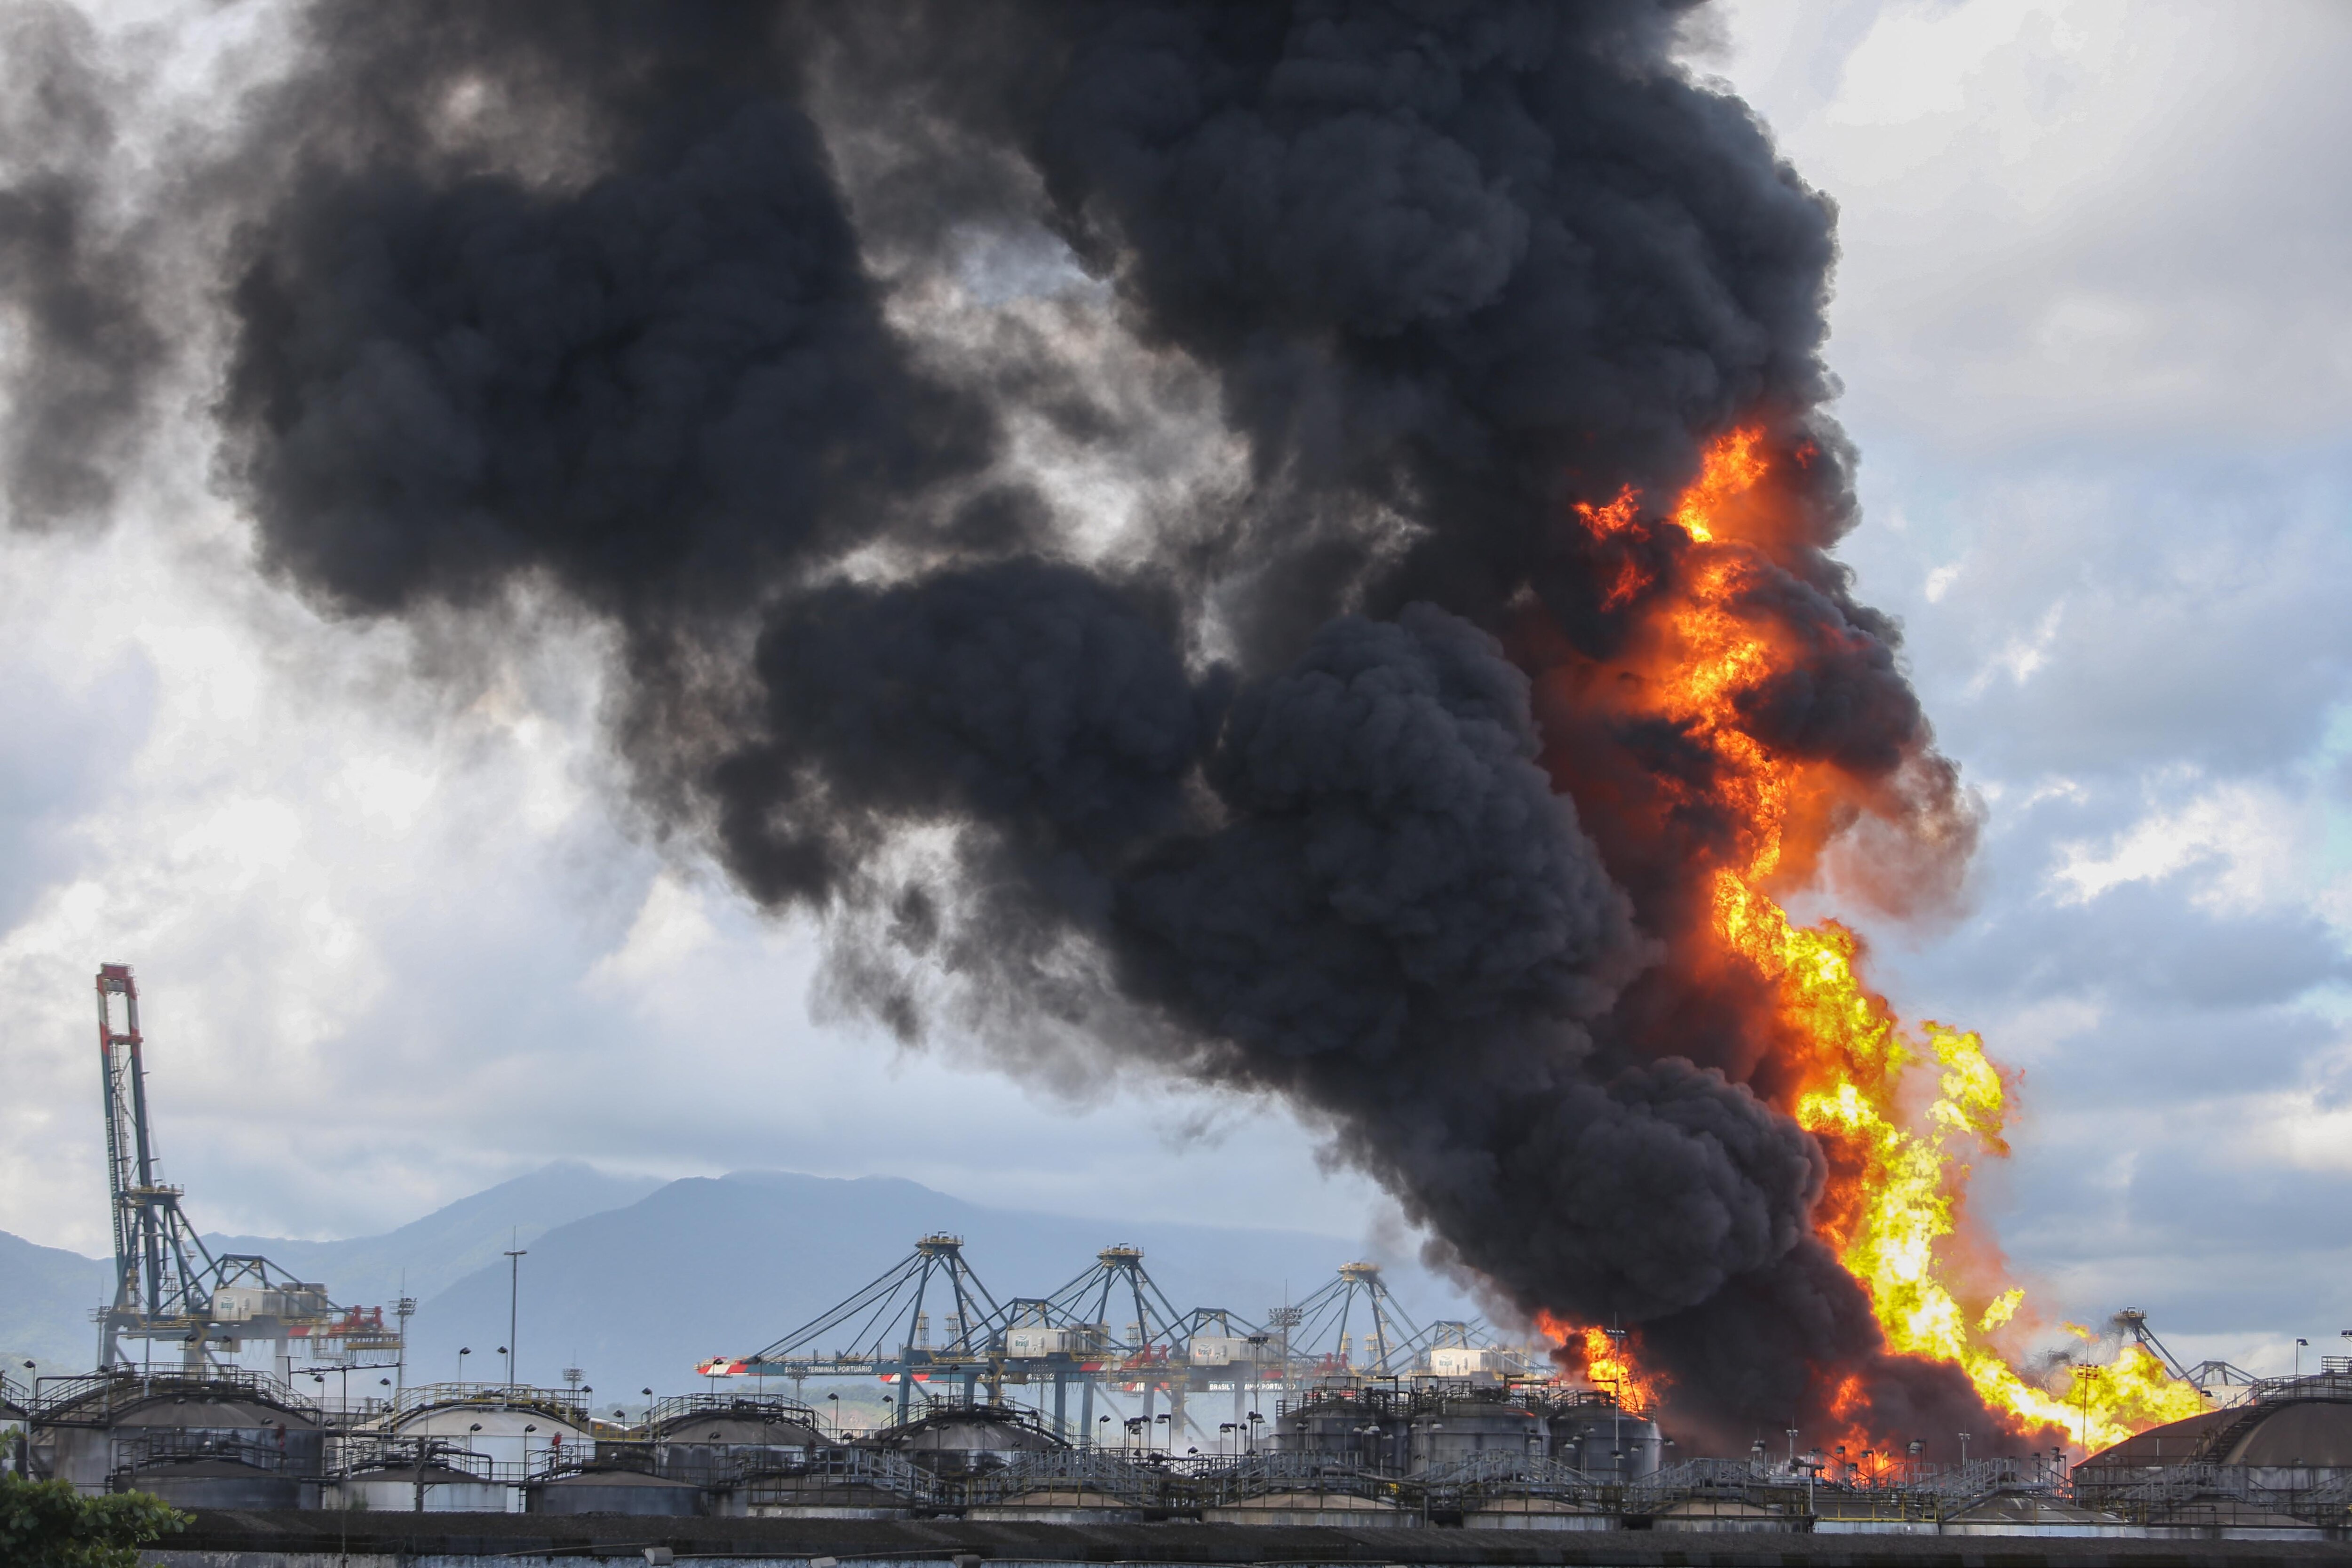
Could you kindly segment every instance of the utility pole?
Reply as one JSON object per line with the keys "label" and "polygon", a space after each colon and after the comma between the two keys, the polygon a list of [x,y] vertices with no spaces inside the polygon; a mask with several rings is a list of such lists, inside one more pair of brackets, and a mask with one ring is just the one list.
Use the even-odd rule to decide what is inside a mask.
{"label": "utility pole", "polygon": [[2079,1439],[2086,1457],[2090,1452],[2087,1436],[2088,1408],[2090,1402],[2093,1384],[2102,1376],[2101,1371],[2097,1366],[2079,1365],[2073,1370],[2081,1392],[2082,1415]]}
{"label": "utility pole", "polygon": [[510,1390],[515,1384],[515,1357],[514,1349],[517,1343],[519,1289],[519,1265],[520,1258],[527,1255],[527,1250],[517,1248],[508,1250],[504,1255],[510,1259],[510,1321],[508,1345],[507,1384]]}
{"label": "utility pole", "polygon": [[398,1405],[404,1384],[404,1365],[407,1325],[416,1310],[416,1300],[404,1294],[404,1269],[401,1280],[402,1293],[395,1299],[394,1310],[400,1344],[395,1363],[394,1405]]}

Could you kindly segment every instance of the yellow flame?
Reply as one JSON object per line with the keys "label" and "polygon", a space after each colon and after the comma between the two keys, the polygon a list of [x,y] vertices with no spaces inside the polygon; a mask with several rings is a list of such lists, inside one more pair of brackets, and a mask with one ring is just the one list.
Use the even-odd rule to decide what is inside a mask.
{"label": "yellow flame", "polygon": [[2011,1288],[1969,1311],[1951,1245],[1959,1201],[1977,1155],[2005,1156],[2006,1085],[1978,1035],[1927,1021],[1914,1036],[1858,977],[1859,941],[1837,921],[1798,928],[1765,889],[1780,869],[1797,775],[1740,728],[1737,699],[1774,670],[1776,649],[1738,608],[1738,590],[1760,567],[1753,548],[1722,537],[1717,510],[1766,474],[1760,430],[1738,430],[1717,442],[1673,516],[1697,545],[1684,602],[1674,614],[1674,668],[1660,687],[1660,707],[1724,764],[1710,786],[1743,823],[1743,864],[1718,869],[1712,894],[1717,933],[1777,989],[1782,1018],[1809,1048],[1793,1109],[1799,1122],[1833,1144],[1860,1172],[1827,1208],[1827,1238],[1867,1292],[1892,1350],[1959,1365],[1987,1403],[2030,1424],[2060,1426],[2094,1448],[2204,1408],[2202,1396],[2136,1346],[2053,1388],[2021,1374],[1993,1340],[2022,1307],[2024,1291]]}
{"label": "yellow flame", "polygon": [[1629,1330],[1613,1332],[1601,1326],[1575,1327],[1549,1312],[1537,1313],[1537,1327],[1563,1349],[1571,1348],[1582,1361],[1584,1379],[1594,1387],[1609,1389],[1620,1406],[1631,1414],[1645,1413],[1655,1405],[1665,1379],[1638,1364],[1638,1332]]}

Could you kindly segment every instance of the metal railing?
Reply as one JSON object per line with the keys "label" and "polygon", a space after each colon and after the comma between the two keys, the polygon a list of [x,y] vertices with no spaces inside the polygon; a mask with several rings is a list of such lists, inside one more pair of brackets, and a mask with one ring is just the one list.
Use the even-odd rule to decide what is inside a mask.
{"label": "metal railing", "polygon": [[27,1411],[32,1424],[42,1426],[105,1426],[126,1408],[162,1396],[258,1403],[300,1417],[312,1426],[325,1425],[318,1405],[273,1375],[235,1368],[214,1368],[187,1372],[153,1372],[125,1368],[84,1374],[38,1378]]}
{"label": "metal railing", "polygon": [[200,1432],[168,1428],[142,1432],[113,1441],[111,1475],[122,1476],[155,1466],[212,1460],[234,1464],[273,1474],[293,1471],[310,1479],[320,1474],[319,1454],[290,1451],[283,1436],[272,1431]]}
{"label": "metal railing", "polygon": [[531,1463],[497,1459],[449,1438],[404,1437],[371,1434],[341,1437],[336,1442],[328,1468],[331,1474],[346,1478],[362,1475],[373,1479],[395,1479],[421,1468],[455,1472],[475,1481],[495,1484],[522,1484],[537,1473]]}
{"label": "metal railing", "polygon": [[2079,1505],[2116,1514],[2135,1523],[2159,1525],[2192,1521],[2190,1518],[2238,1509],[2291,1517],[2314,1524],[2338,1525],[2352,1521],[2352,1474],[2337,1474],[2309,1487],[2276,1486],[2255,1479],[2256,1472],[2271,1474],[2290,1467],[2254,1467],[2193,1462],[2155,1468],[2128,1479],[2109,1474],[2090,1481],[2078,1471],[2075,1500]]}
{"label": "metal railing", "polygon": [[1000,1466],[962,1478],[955,1490],[967,1506],[1005,1505],[1040,1493],[1064,1490],[1103,1498],[1129,1507],[1158,1508],[1167,1504],[1171,1483],[1181,1481],[1165,1467],[1128,1461],[1094,1450],[1063,1449],[1013,1454]]}
{"label": "metal railing", "polygon": [[657,1432],[668,1425],[687,1417],[707,1415],[771,1421],[793,1421],[822,1433],[821,1418],[807,1405],[780,1395],[703,1393],[660,1397],[651,1405],[646,1425],[647,1430]]}
{"label": "metal railing", "polygon": [[591,1418],[586,1394],[579,1390],[492,1383],[467,1383],[453,1382],[407,1385],[382,1410],[382,1417],[395,1423],[426,1410],[472,1407],[514,1410],[545,1415],[586,1428]]}
{"label": "metal railing", "polygon": [[861,1500],[878,1494],[913,1506],[930,1507],[948,1501],[947,1489],[937,1476],[889,1452],[862,1447],[841,1447],[816,1450],[803,1464],[747,1475],[737,1483],[738,1495],[749,1505]]}
{"label": "metal railing", "polygon": [[1489,1495],[1528,1495],[1563,1500],[1597,1503],[1622,1489],[1621,1483],[1598,1478],[1566,1463],[1496,1449],[1469,1454],[1449,1465],[1429,1468],[1414,1478],[1420,1487],[1433,1496],[1475,1501]]}

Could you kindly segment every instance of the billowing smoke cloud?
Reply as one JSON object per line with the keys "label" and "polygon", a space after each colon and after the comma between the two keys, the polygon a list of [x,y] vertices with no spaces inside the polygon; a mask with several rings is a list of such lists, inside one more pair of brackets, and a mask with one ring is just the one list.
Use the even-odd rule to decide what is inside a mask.
{"label": "billowing smoke cloud", "polygon": [[164,358],[164,336],[145,310],[149,281],[135,228],[106,211],[104,171],[118,142],[93,30],[81,16],[62,8],[30,5],[0,12],[0,59],[5,59],[5,98],[0,98],[0,329],[9,339],[16,394],[0,417],[0,493],[16,527],[47,527],[100,515],[117,493],[112,469],[126,460],[149,381]]}
{"label": "billowing smoke cloud", "polygon": [[[1616,727],[1559,679],[1629,635],[1601,542],[1560,522],[1572,502],[1680,488],[1711,434],[1749,417],[1808,453],[1794,537],[1747,603],[1803,654],[1749,699],[1743,722],[1762,745],[1841,770],[1858,802],[1933,858],[1966,845],[1886,621],[1853,603],[1828,548],[1853,519],[1843,440],[1819,412],[1832,213],[1780,162],[1748,110],[1673,63],[1680,5],[1489,4],[866,5],[316,3],[302,13],[299,66],[253,106],[250,135],[199,184],[235,221],[219,270],[221,481],[254,515],[268,568],[318,601],[360,616],[497,605],[515,584],[548,585],[620,629],[629,680],[614,731],[653,811],[709,846],[761,903],[818,910],[836,933],[829,987],[911,1039],[951,1016],[1045,1071],[1044,1034],[1207,1081],[1285,1095],[1430,1230],[1435,1248],[1524,1310],[1645,1323],[1693,1424],[1823,1419],[1830,1368],[1889,1420],[1996,1429],[1955,1370],[1886,1358],[1862,1294],[1811,1232],[1824,1155],[1769,1100],[1769,1052],[1737,982],[1686,960],[1704,848],[1738,825],[1657,800],[1705,762],[1682,735]],[[876,258],[938,275],[971,229],[1058,236],[1103,279],[1133,341],[1204,369],[1248,458],[1248,483],[1162,503],[1108,555],[1022,477],[1004,431],[1036,368],[930,356],[893,322]],[[5,255],[36,363],[92,311],[163,341],[136,273],[19,237]],[[1643,568],[1671,584],[1676,547],[1654,540]]]}

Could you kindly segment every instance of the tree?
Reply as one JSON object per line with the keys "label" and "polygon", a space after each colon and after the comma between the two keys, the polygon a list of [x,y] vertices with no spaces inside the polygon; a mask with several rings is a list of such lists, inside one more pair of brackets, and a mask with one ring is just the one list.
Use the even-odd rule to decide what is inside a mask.
{"label": "tree", "polygon": [[135,1492],[85,1498],[68,1480],[32,1481],[12,1474],[0,1474],[0,1561],[14,1568],[136,1568],[139,1548],[185,1527],[190,1518],[151,1495]]}

